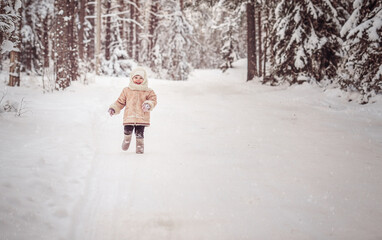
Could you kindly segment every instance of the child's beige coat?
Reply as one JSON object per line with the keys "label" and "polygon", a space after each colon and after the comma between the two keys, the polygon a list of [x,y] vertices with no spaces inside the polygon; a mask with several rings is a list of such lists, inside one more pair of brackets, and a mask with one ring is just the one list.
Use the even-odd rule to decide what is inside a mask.
{"label": "child's beige coat", "polygon": [[[121,110],[125,107],[124,113],[123,124],[126,125],[139,125],[150,126],[150,112],[145,112],[142,110],[142,106],[145,102],[151,106],[150,111],[153,110],[157,103],[157,97],[154,91],[148,88],[147,79],[145,70],[141,68],[136,68],[138,69],[134,69],[130,75],[130,82],[129,87],[124,88],[117,101],[113,103],[110,107],[115,110],[115,114],[119,114]],[[132,80],[135,72],[142,72],[143,71],[145,76],[142,76],[144,79],[143,83],[139,85],[135,84]]]}

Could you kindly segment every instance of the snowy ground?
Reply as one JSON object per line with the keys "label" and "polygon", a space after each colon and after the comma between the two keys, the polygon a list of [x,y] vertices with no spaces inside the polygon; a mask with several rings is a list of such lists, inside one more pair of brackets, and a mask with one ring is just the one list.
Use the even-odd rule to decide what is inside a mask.
{"label": "snowy ground", "polygon": [[134,143],[127,153],[119,149],[123,135],[122,116],[109,117],[106,110],[128,83],[126,79],[100,77],[88,86],[74,84],[64,92],[41,94],[41,89],[33,87],[9,88],[6,98],[17,101],[24,97],[26,113],[16,118],[13,111],[0,113],[0,239],[24,240],[35,239],[43,240],[64,239],[70,240],[169,239],[179,240],[188,239],[224,240],[239,239],[382,239],[382,205],[382,98],[377,103],[361,106],[338,97],[338,90],[323,91],[317,87],[304,85],[289,88],[264,86],[254,82],[246,83],[245,62],[241,61],[224,75],[217,70],[196,70],[187,83],[150,79],[149,84],[158,94],[158,105],[152,114],[152,126],[145,130],[145,155],[136,155]]}

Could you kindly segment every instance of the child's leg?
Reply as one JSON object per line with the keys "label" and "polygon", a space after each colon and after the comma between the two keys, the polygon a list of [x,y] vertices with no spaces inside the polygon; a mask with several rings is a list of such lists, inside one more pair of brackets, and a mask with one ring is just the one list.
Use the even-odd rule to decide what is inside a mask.
{"label": "child's leg", "polygon": [[135,126],[135,134],[137,138],[144,138],[144,134],[145,126]]}
{"label": "child's leg", "polygon": [[134,126],[130,125],[125,125],[124,128],[124,139],[122,145],[122,150],[126,151],[127,150],[128,150],[131,140],[132,136],[132,131],[133,133]]}
{"label": "child's leg", "polygon": [[125,125],[124,128],[124,134],[127,135],[131,135],[133,131],[134,127],[133,125]]}
{"label": "child's leg", "polygon": [[136,142],[136,153],[143,154],[144,152],[144,132],[145,126],[135,126]]}

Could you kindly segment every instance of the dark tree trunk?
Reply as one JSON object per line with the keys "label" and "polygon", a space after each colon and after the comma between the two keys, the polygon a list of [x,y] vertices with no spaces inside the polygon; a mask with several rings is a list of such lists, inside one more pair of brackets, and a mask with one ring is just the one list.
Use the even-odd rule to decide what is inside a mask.
{"label": "dark tree trunk", "polygon": [[258,17],[257,15],[258,19],[257,23],[258,25],[258,59],[259,65],[258,63],[259,69],[259,77],[263,76],[262,75],[262,40],[261,17],[261,6],[259,3],[257,9]]}
{"label": "dark tree trunk", "polygon": [[43,33],[41,41],[43,50],[43,66],[44,68],[48,68],[50,66],[49,59],[49,26],[48,24],[50,19],[49,16],[46,16],[43,22]]}
{"label": "dark tree trunk", "polygon": [[70,84],[70,73],[68,70],[69,59],[69,55],[68,51],[69,47],[67,39],[68,39],[68,21],[63,20],[68,17],[68,9],[69,5],[68,1],[56,1],[54,8],[56,19],[54,37],[55,44],[54,47],[55,61],[56,83],[56,89],[58,90],[67,88]]}
{"label": "dark tree trunk", "polygon": [[248,65],[247,74],[247,81],[248,81],[252,80],[255,75],[257,75],[256,53],[256,36],[255,17],[254,4],[253,0],[247,3],[247,45],[248,53],[247,51],[248,58],[247,56],[248,60],[247,67]]}
{"label": "dark tree trunk", "polygon": [[[32,41],[32,39],[25,39],[22,45],[21,44],[23,54],[22,59],[22,65],[26,72],[32,71],[32,68],[33,62],[35,58],[35,51],[34,53],[36,41]],[[29,25],[33,30],[33,26],[32,17],[28,8],[30,4],[29,0],[25,4],[25,10],[26,8],[25,15],[25,20],[24,24],[25,24]]]}
{"label": "dark tree trunk", "polygon": [[155,42],[154,36],[155,30],[158,24],[158,18],[156,15],[158,12],[158,0],[152,0],[151,7],[151,11],[149,23],[149,41],[150,39],[149,48],[150,48],[148,52],[152,52],[151,51],[154,46]]}
{"label": "dark tree trunk", "polygon": [[82,61],[86,60],[84,58],[84,48],[85,50],[84,41],[84,32],[85,24],[86,6],[86,0],[80,0],[79,5],[79,21],[78,40],[78,51],[79,57]]}
{"label": "dark tree trunk", "polygon": [[266,5],[265,8],[266,21],[268,22],[268,24],[264,26],[265,37],[263,54],[264,58],[263,63],[264,61],[263,70],[263,75],[265,79],[267,76],[266,69],[267,59],[267,55],[269,42],[268,37],[269,25],[269,9]]}
{"label": "dark tree trunk", "polygon": [[87,62],[93,63],[91,65],[93,68],[94,66],[95,41],[95,7],[94,0],[87,0],[87,13],[86,15],[90,17],[88,19],[87,17],[88,24],[91,26],[86,28],[87,35],[86,38],[87,41],[86,46],[86,54]]}
{"label": "dark tree trunk", "polygon": [[[140,41],[139,37],[141,30],[140,32],[140,27],[137,25],[135,25],[135,59],[138,63],[139,61],[139,57]],[[135,12],[135,21],[138,23],[140,23],[140,15],[139,8],[140,10],[139,0],[136,0],[136,4],[137,8]]]}
{"label": "dark tree trunk", "polygon": [[68,34],[67,39],[69,50],[68,48],[69,60],[69,65],[70,79],[71,81],[75,81],[77,80],[79,76],[78,71],[78,37],[77,27],[75,23],[76,17],[76,0],[67,0],[68,2],[68,17],[70,17],[68,21],[67,30]]}
{"label": "dark tree trunk", "polygon": [[[119,21],[119,34],[121,39],[125,39],[125,26],[124,28],[125,24],[124,21]],[[125,10],[125,5],[123,0],[119,0],[119,4],[118,9],[119,12],[124,12]],[[123,14],[118,15],[122,18],[126,15],[124,14]]]}
{"label": "dark tree trunk", "polygon": [[[134,51],[133,53],[134,47],[135,29],[135,23],[130,23],[129,33],[128,54],[130,58],[134,58]],[[130,5],[130,18],[133,19],[135,18],[135,6],[131,4]]]}
{"label": "dark tree trunk", "polygon": [[[110,60],[110,55],[111,37],[111,18],[109,15],[106,19],[106,30],[105,47],[105,58],[106,60]],[[106,14],[110,14],[111,12],[111,1],[109,0],[106,3]]]}

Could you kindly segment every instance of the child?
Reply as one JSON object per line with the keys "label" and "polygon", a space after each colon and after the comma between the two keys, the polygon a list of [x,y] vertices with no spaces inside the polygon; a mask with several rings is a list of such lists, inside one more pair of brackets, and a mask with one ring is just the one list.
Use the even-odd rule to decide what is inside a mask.
{"label": "child", "polygon": [[136,153],[140,154],[144,154],[144,129],[150,125],[150,111],[153,110],[157,103],[157,97],[154,91],[148,88],[148,84],[146,72],[143,68],[135,68],[130,75],[130,82],[128,87],[124,88],[116,102],[111,105],[108,111],[110,115],[119,114],[121,110],[125,107],[123,120],[124,130],[124,139],[122,145],[122,150],[128,150],[131,140],[133,131],[135,128],[136,142]]}

